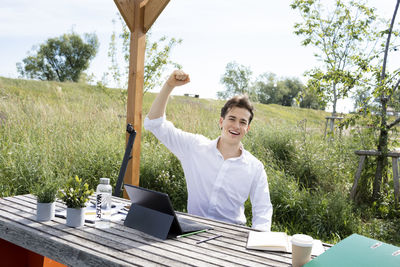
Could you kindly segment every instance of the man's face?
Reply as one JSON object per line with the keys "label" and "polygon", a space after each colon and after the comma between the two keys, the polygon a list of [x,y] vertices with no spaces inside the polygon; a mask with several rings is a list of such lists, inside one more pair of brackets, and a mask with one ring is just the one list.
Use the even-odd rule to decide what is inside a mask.
{"label": "man's face", "polygon": [[222,129],[221,136],[222,140],[234,144],[239,143],[241,140],[250,129],[249,121],[251,114],[246,108],[233,107],[233,108],[229,110],[224,118],[220,118],[219,124]]}

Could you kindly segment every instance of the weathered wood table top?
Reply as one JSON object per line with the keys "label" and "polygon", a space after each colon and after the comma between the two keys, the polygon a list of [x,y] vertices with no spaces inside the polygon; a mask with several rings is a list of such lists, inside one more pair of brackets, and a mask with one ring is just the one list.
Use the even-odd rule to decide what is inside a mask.
{"label": "weathered wood table top", "polygon": [[[21,195],[0,199],[0,238],[59,262],[69,266],[204,266],[291,266],[291,254],[276,252],[249,250],[245,248],[250,228],[221,222],[190,215],[185,215],[187,218],[210,225],[215,229],[187,237],[161,240],[131,228],[125,227],[122,222],[112,223],[111,228],[105,229],[96,229],[92,223],[80,228],[71,228],[66,225],[65,219],[57,217],[53,220],[48,222],[36,222],[36,198],[31,195]],[[218,234],[224,235],[219,238],[198,244],[196,242]],[[127,200],[113,197],[113,202],[131,203]],[[61,202],[57,202],[56,209],[66,208]]]}

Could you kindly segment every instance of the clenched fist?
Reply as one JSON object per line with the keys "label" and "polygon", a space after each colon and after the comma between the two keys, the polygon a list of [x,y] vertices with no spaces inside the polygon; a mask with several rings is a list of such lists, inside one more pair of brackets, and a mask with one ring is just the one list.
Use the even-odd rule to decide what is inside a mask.
{"label": "clenched fist", "polygon": [[171,74],[166,82],[168,85],[172,87],[179,86],[183,85],[191,81],[188,74],[181,70],[176,70]]}

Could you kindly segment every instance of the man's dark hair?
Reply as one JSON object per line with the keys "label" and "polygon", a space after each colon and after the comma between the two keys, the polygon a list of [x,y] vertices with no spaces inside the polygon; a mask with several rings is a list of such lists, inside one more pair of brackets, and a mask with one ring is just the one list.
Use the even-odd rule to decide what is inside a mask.
{"label": "man's dark hair", "polygon": [[236,96],[227,101],[221,110],[221,117],[224,118],[225,118],[226,114],[234,107],[243,108],[247,109],[250,113],[251,114],[249,120],[248,124],[250,124],[252,120],[254,115],[253,112],[253,106],[250,101],[247,95],[240,95]]}

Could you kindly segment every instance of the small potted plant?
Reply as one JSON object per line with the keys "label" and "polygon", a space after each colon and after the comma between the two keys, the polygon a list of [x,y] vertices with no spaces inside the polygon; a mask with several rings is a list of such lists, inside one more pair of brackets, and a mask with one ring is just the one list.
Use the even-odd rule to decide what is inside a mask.
{"label": "small potted plant", "polygon": [[36,215],[37,221],[49,221],[54,218],[55,208],[55,202],[59,188],[59,185],[56,180],[55,180],[50,177],[46,177],[39,181],[34,186],[32,194],[36,196],[37,200],[37,211]]}
{"label": "small potted plant", "polygon": [[84,208],[86,203],[89,199],[89,196],[95,192],[91,189],[89,189],[88,183],[83,183],[82,179],[77,176],[74,178],[72,177],[68,179],[59,194],[60,199],[64,201],[67,207],[67,216],[66,221],[68,226],[73,227],[79,227],[84,225]]}

